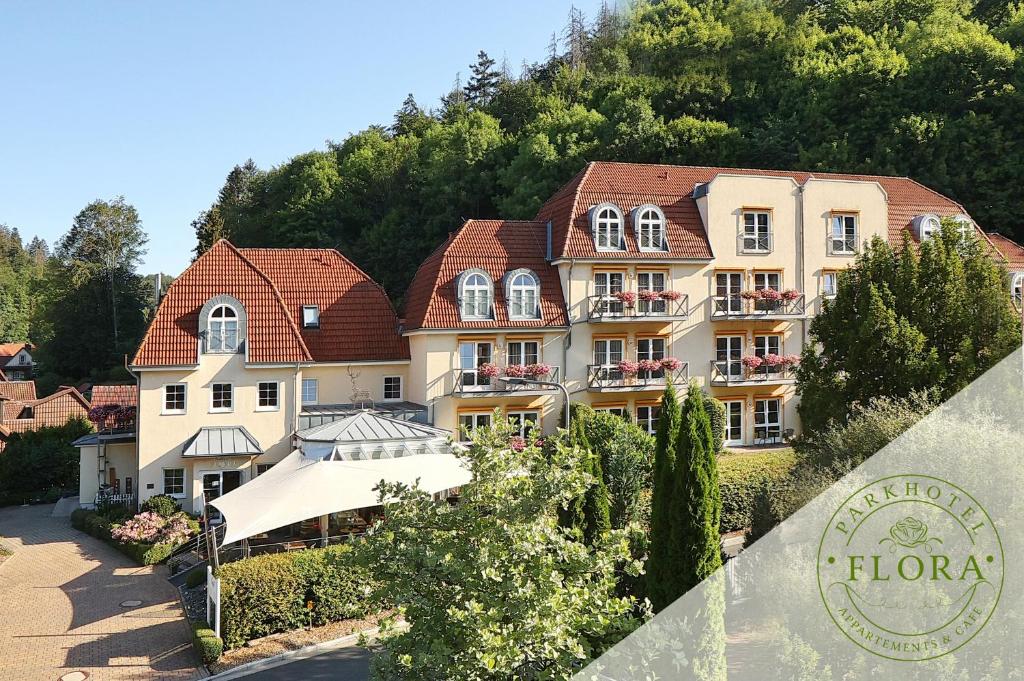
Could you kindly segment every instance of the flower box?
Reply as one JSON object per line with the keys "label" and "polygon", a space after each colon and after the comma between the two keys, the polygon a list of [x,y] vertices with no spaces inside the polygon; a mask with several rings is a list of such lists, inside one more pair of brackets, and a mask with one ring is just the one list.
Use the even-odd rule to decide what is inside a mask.
{"label": "flower box", "polygon": [[525,376],[533,378],[542,378],[551,374],[552,368],[549,364],[543,363],[529,364],[524,368]]}
{"label": "flower box", "polygon": [[517,364],[509,365],[504,368],[504,374],[506,377],[517,378],[525,377],[527,374],[527,368],[525,365]]}
{"label": "flower box", "polygon": [[500,373],[500,371],[497,365],[493,363],[483,363],[478,366],[477,371],[480,376],[490,379],[498,377]]}
{"label": "flower box", "polygon": [[640,370],[639,363],[628,360],[622,360],[617,364],[617,368],[624,376],[631,377],[635,376]]}
{"label": "flower box", "polygon": [[660,291],[660,296],[663,300],[672,301],[677,301],[682,299],[683,294],[677,291]]}
{"label": "flower box", "polygon": [[631,291],[620,291],[613,294],[613,297],[623,303],[625,307],[632,308],[637,300],[637,294]]}
{"label": "flower box", "polygon": [[749,355],[742,358],[741,362],[744,367],[752,371],[761,367],[764,361],[761,357],[754,355]]}
{"label": "flower box", "polygon": [[676,358],[672,357],[667,357],[662,359],[660,363],[663,369],[670,372],[674,372],[681,368],[682,362]]}
{"label": "flower box", "polygon": [[647,302],[652,302],[657,301],[661,299],[659,292],[650,290],[641,290],[638,294],[639,300]]}
{"label": "flower box", "polygon": [[655,373],[662,371],[662,365],[659,360],[645,359],[637,362],[638,371]]}

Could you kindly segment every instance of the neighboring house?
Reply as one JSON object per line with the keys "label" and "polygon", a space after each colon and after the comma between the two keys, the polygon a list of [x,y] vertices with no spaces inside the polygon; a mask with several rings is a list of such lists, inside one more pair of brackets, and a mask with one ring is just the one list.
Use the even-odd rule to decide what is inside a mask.
{"label": "neighboring house", "polygon": [[[139,501],[162,492],[180,499],[186,510],[201,512],[204,502],[251,480],[302,444],[324,436],[322,427],[373,409],[375,416],[429,424],[457,435],[490,424],[495,410],[521,427],[550,433],[560,424],[564,398],[559,387],[511,382],[503,378],[531,378],[558,384],[576,401],[629,417],[653,432],[665,384],[694,380],[727,405],[726,442],[731,446],[771,444],[799,431],[793,367],[783,359],[798,354],[808,338],[810,320],[835,293],[838,272],[852,264],[863,243],[876,236],[895,244],[932,238],[943,217],[952,217],[992,246],[994,257],[1024,272],[1024,251],[1010,241],[982,234],[959,204],[907,178],[592,162],[545,203],[534,221],[469,220],[421,264],[407,293],[402,327],[383,290],[337,251],[320,249],[239,249],[222,239],[193,263],[169,288],[131,365],[139,383],[136,432],[115,432],[125,453],[113,477],[99,452],[102,439],[83,447],[83,503],[94,497],[97,482],[131,478]],[[384,445],[370,428],[363,437],[344,427],[342,447],[358,447],[373,459]],[[86,491],[86,467],[99,471]]]}
{"label": "neighboring house", "polygon": [[34,381],[0,382],[0,452],[5,447],[7,441],[13,433],[32,431],[48,426],[62,426],[71,418],[86,418],[90,407],[89,403],[74,387],[63,387],[52,395],[37,399]]}
{"label": "neighboring house", "polygon": [[243,484],[292,451],[296,431],[334,420],[371,404],[406,418],[427,419],[423,408],[403,402],[409,362],[408,343],[399,333],[397,317],[383,289],[337,251],[322,249],[240,249],[220,240],[175,280],[166,293],[131,365],[139,384],[137,439],[137,486],[139,501],[162,492],[180,499],[185,510],[202,511],[204,494],[209,499]]}
{"label": "neighboring house", "polygon": [[1004,260],[1010,276],[1011,295],[1018,310],[1024,312],[1024,247],[1016,243],[1004,236],[996,233],[988,233],[988,237],[995,249]]}
{"label": "neighboring house", "polygon": [[33,363],[31,353],[34,348],[30,343],[6,343],[0,345],[0,368],[10,380],[27,380],[33,378]]}
{"label": "neighboring house", "polygon": [[73,444],[80,448],[80,500],[87,503],[93,503],[100,492],[117,502],[133,502],[135,498],[138,469],[135,427],[138,389],[136,385],[94,385],[90,390],[90,404],[89,417],[97,431],[76,440]]}

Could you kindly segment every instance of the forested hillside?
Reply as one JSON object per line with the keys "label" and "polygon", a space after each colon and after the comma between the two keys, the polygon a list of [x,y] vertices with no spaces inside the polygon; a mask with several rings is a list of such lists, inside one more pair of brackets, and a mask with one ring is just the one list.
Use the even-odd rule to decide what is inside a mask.
{"label": "forested hillside", "polygon": [[419,262],[467,217],[531,218],[545,198],[590,160],[709,164],[908,175],[961,201],[984,228],[1024,237],[1024,94],[1024,7],[984,0],[976,6],[965,0],[827,0],[820,2],[745,0],[694,2],[641,2],[619,15],[606,9],[591,20],[573,12],[566,27],[553,34],[551,57],[514,75],[481,53],[470,74],[428,112],[409,97],[389,124],[375,125],[321,151],[306,152],[268,171],[247,163],[233,169],[215,204],[194,221],[200,252],[222,235],[241,245],[339,247],[400,299]]}

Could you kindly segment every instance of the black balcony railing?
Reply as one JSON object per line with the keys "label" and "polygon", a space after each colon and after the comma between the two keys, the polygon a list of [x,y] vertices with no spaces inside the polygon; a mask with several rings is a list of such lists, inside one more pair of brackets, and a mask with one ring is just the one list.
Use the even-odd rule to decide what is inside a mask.
{"label": "black balcony railing", "polygon": [[685,384],[688,380],[688,363],[682,362],[680,366],[674,370],[662,369],[654,371],[645,371],[641,370],[634,373],[626,372],[616,364],[610,365],[588,365],[588,386],[592,389],[632,389],[641,390],[649,388],[665,387],[670,377],[674,385]]}
{"label": "black balcony railing", "polygon": [[[464,396],[485,393],[526,393],[556,391],[556,387],[539,385],[528,383],[517,383],[504,380],[505,374],[504,369],[499,370],[499,375],[494,377],[485,376],[478,370],[469,370],[457,369],[454,373],[454,386],[453,395]],[[515,375],[510,378],[519,378],[534,379],[554,383],[560,383],[560,367],[552,367],[550,373],[544,375],[526,376]]]}
{"label": "black balcony railing", "polygon": [[633,300],[624,300],[614,295],[597,295],[589,297],[589,321],[610,321],[664,319],[684,319],[688,317],[689,311],[688,296],[684,295],[676,299],[660,298],[653,300],[645,300],[638,297]]}

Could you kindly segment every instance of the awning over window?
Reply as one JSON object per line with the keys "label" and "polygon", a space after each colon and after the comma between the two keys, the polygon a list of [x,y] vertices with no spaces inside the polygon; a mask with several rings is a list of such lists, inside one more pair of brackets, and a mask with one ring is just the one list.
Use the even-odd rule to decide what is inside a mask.
{"label": "awning over window", "polygon": [[430,454],[371,460],[328,460],[306,457],[298,449],[265,473],[236,489],[210,502],[225,517],[226,529],[222,546],[257,534],[320,516],[377,505],[380,500],[376,488],[381,481],[418,484],[419,488],[431,494],[462,486],[470,481],[471,475],[463,460],[450,453]]}
{"label": "awning over window", "polygon": [[187,457],[253,456],[261,455],[263,451],[256,439],[242,426],[230,426],[226,427],[202,427],[183,445],[182,456]]}

